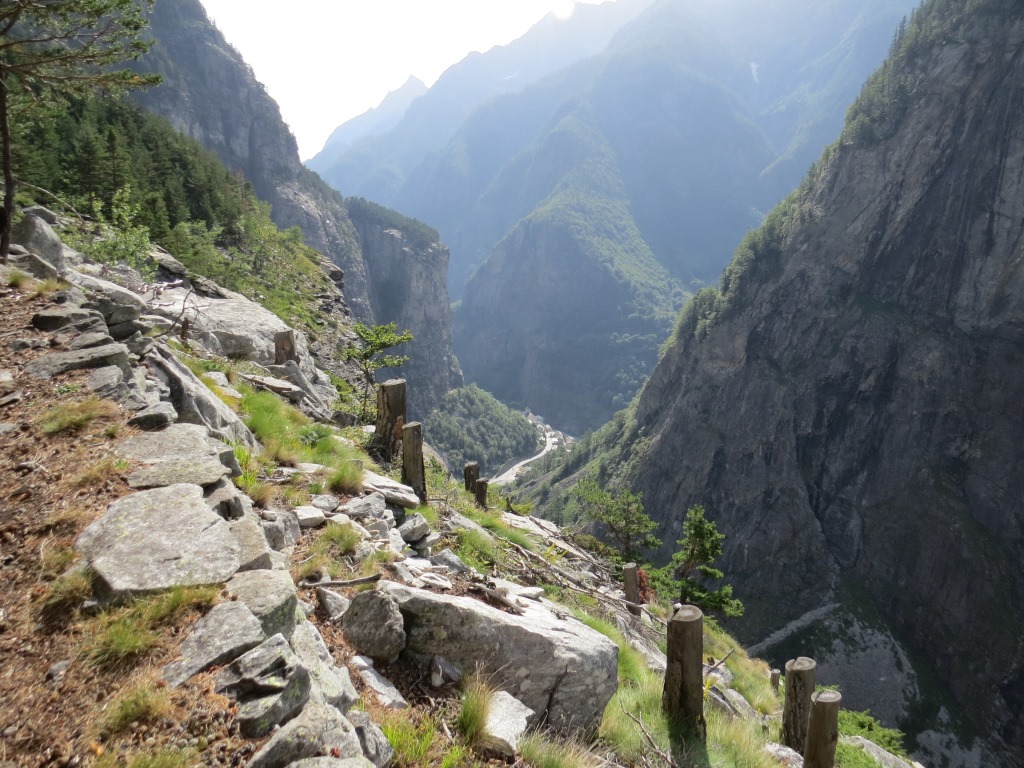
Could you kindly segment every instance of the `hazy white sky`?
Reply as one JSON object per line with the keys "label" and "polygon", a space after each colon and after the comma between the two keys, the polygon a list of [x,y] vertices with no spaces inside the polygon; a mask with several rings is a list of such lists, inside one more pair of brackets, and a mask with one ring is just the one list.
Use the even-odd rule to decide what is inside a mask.
{"label": "hazy white sky", "polygon": [[551,11],[564,18],[572,13],[573,0],[200,0],[227,40],[238,49],[274,98],[297,139],[303,160],[319,151],[334,127],[374,106],[413,74],[431,86],[443,71],[469,53],[512,42]]}

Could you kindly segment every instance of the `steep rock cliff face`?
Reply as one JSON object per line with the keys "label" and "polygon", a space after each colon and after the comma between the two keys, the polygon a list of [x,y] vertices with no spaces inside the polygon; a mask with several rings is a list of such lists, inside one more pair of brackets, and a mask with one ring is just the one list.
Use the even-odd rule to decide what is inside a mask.
{"label": "steep rock cliff face", "polygon": [[[410,418],[423,419],[441,400],[449,390],[462,386],[462,374],[451,348],[452,320],[446,284],[448,249],[439,242],[420,241],[402,229],[373,221],[354,209],[351,214],[362,250],[376,255],[368,264],[373,291],[372,312],[379,323],[396,323],[399,330],[412,329],[414,340],[393,351],[397,354],[409,355],[410,359],[399,371],[392,372],[417,384],[410,387],[407,404]],[[385,369],[377,378],[382,381],[389,374]]]}
{"label": "steep rock cliff face", "polygon": [[[198,0],[176,0],[155,4],[150,23],[156,44],[141,66],[164,76],[164,84],[136,97],[143,106],[168,118],[177,128],[217,154],[227,166],[244,174],[258,195],[271,204],[273,221],[281,228],[300,226],[306,241],[343,270],[345,295],[355,317],[368,323],[388,322],[391,315],[382,318],[376,314],[381,306],[390,306],[397,316],[440,316],[450,312],[447,294],[434,291],[421,295],[411,286],[400,295],[410,306],[395,309],[398,299],[380,299],[382,290],[394,296],[393,288],[376,285],[373,276],[393,269],[387,260],[397,255],[390,247],[379,253],[359,240],[340,195],[300,163],[296,143],[276,105],[239,54],[211,24]],[[403,372],[410,380],[410,388],[433,394],[417,401],[429,409],[447,392],[452,355],[450,324],[421,322],[407,325],[419,339],[409,369]],[[443,284],[447,268],[447,254],[440,249],[421,253],[424,271],[436,271]]]}
{"label": "steep rock cliff face", "polygon": [[[659,521],[667,555],[689,505],[702,503],[727,537],[723,566],[748,612],[735,626],[751,642],[832,599],[864,601],[959,706],[968,723],[959,733],[985,736],[983,765],[1018,765],[1024,746],[1024,465],[1024,377],[1024,119],[1024,6],[1012,0],[984,0],[975,3],[927,2],[907,35],[905,50],[868,85],[840,143],[767,226],[758,245],[726,271],[721,294],[704,294],[683,313],[676,342],[660,361],[621,440],[617,478],[643,494],[647,510]],[[939,719],[937,699],[925,699],[923,719]]]}

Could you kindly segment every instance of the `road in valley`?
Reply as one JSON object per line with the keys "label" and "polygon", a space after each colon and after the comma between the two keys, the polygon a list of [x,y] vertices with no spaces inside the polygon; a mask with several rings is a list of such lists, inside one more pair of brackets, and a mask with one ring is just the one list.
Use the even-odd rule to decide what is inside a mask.
{"label": "road in valley", "polygon": [[500,475],[489,480],[489,484],[494,485],[502,485],[513,481],[524,468],[531,463],[539,459],[554,448],[557,443],[555,433],[549,426],[543,425],[545,437],[545,443],[544,447],[538,454],[517,463]]}

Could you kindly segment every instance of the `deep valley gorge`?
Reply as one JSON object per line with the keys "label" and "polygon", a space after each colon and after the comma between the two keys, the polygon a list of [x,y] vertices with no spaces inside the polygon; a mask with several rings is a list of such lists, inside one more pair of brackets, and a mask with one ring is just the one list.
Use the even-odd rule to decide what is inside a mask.
{"label": "deep valley gorge", "polygon": [[[305,162],[283,110],[201,0],[0,0],[0,144],[6,201],[0,244],[0,743],[0,766],[397,768],[495,766],[665,768],[1024,768],[1024,270],[1024,7],[1020,0],[598,0],[559,5],[515,41],[463,57],[429,85],[414,76],[369,111],[338,126]],[[823,761],[790,734],[797,680],[787,661],[813,657],[818,692],[842,695]],[[703,612],[696,696],[701,727],[668,713],[679,657],[670,638],[691,605]],[[359,72],[308,72],[339,91]]]}

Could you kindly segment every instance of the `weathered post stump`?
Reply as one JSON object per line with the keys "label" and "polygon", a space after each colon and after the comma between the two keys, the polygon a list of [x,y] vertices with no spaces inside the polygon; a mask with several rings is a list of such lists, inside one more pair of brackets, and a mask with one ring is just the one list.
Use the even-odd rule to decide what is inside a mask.
{"label": "weathered post stump", "polygon": [[692,605],[685,605],[676,611],[668,626],[668,651],[662,707],[668,716],[676,720],[689,738],[705,741],[707,729],[703,711],[703,615],[700,609]]}
{"label": "weathered post stump", "polygon": [[421,503],[425,503],[427,498],[423,452],[422,425],[418,422],[411,422],[402,427],[402,482],[412,487]]}
{"label": "weathered post stump", "polygon": [[393,460],[406,418],[406,381],[402,379],[393,379],[385,382],[379,386],[377,394],[377,416],[374,436],[370,446],[372,451],[377,453],[384,460],[389,462]]}
{"label": "weathered post stump", "polygon": [[289,361],[299,362],[295,333],[293,329],[276,332],[274,340],[275,344],[275,365],[282,365]]}
{"label": "weathered post stump", "polygon": [[816,661],[806,657],[800,657],[795,660],[788,660],[785,666],[785,699],[782,729],[782,743],[802,754],[806,743],[807,729],[812,697],[816,683]]}
{"label": "weathered post stump", "polygon": [[806,744],[803,754],[805,768],[833,768],[838,740],[838,719],[841,702],[841,694],[837,691],[827,690],[813,693],[808,726]]}
{"label": "weathered post stump", "polygon": [[484,509],[487,508],[488,479],[478,479],[475,484],[475,500],[477,505]]}
{"label": "weathered post stump", "polygon": [[627,606],[630,613],[635,616],[641,616],[640,603],[639,584],[636,563],[629,563],[623,567],[624,588],[626,600],[631,604]]}
{"label": "weathered post stump", "polygon": [[475,493],[477,480],[480,478],[480,465],[477,461],[465,462],[464,469],[464,476],[465,490],[471,493]]}
{"label": "weathered post stump", "polygon": [[770,673],[770,682],[772,687],[775,692],[778,692],[779,688],[781,675],[781,671],[777,669],[772,669]]}

